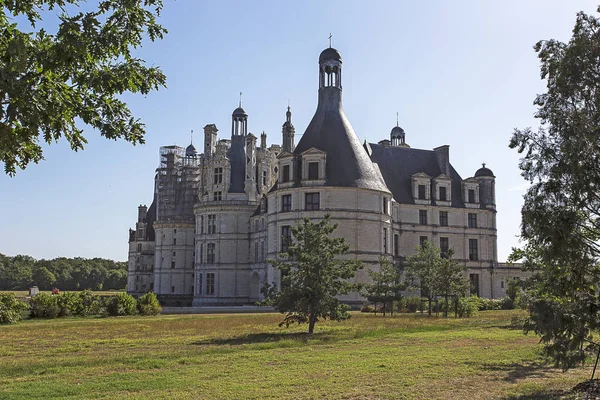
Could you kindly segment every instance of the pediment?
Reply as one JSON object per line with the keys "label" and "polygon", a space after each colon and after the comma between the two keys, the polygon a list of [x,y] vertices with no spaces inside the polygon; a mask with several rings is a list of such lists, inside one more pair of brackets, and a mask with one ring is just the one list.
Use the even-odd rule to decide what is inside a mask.
{"label": "pediment", "polygon": [[441,174],[435,178],[436,182],[438,180],[442,180],[451,181],[451,178],[444,174]]}
{"label": "pediment", "polygon": [[478,184],[479,182],[478,180],[473,177],[469,177],[471,178],[464,179],[463,182],[464,183],[473,183]]}
{"label": "pediment", "polygon": [[283,151],[277,155],[277,159],[293,158],[293,153],[287,152],[288,151]]}
{"label": "pediment", "polygon": [[323,151],[314,147],[312,147],[308,149],[301,153],[301,155],[326,155],[326,152]]}
{"label": "pediment", "polygon": [[423,172],[419,172],[412,175],[412,178],[421,179],[431,179],[431,177],[427,174]]}

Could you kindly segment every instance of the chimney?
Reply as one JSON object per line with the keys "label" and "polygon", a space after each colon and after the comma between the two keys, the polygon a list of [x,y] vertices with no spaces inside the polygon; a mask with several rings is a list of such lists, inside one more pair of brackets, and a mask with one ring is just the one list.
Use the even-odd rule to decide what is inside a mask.
{"label": "chimney", "polygon": [[439,167],[443,174],[449,177],[451,176],[450,173],[449,150],[449,145],[443,145],[433,149],[434,150]]}

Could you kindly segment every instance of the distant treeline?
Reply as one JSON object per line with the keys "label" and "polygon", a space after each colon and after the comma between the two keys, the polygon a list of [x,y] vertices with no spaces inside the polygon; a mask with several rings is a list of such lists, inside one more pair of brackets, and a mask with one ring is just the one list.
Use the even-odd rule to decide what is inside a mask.
{"label": "distant treeline", "polygon": [[127,263],[99,258],[88,259],[82,258],[57,258],[50,260],[37,260],[29,256],[20,255],[11,257],[0,254],[0,290],[25,290],[34,285],[41,290],[49,290],[56,287],[61,290],[98,290],[125,289],[127,282]]}

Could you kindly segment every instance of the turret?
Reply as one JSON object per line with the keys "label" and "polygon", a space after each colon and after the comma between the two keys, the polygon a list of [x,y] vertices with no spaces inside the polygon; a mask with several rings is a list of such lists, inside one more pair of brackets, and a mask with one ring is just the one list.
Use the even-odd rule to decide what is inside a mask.
{"label": "turret", "polygon": [[488,168],[487,168],[485,163],[483,163],[481,168],[475,172],[474,178],[479,182],[479,194],[480,204],[489,209],[496,209],[495,198],[495,177],[492,171]]}
{"label": "turret", "polygon": [[295,128],[292,123],[291,120],[292,113],[289,105],[288,104],[286,115],[286,120],[282,127],[282,146],[283,150],[290,153],[294,151],[295,145],[294,140]]}
{"label": "turret", "polygon": [[204,156],[209,159],[214,153],[216,149],[217,135],[218,130],[215,124],[209,124],[204,127],[205,142],[204,151]]}

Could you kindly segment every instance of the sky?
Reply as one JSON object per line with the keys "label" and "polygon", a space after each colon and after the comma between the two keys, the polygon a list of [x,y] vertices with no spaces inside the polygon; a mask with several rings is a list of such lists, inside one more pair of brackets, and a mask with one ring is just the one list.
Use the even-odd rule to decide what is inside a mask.
{"label": "sky", "polygon": [[167,87],[146,96],[124,96],[134,114],[146,124],[146,143],[138,146],[102,138],[96,130],[85,128],[88,143],[84,151],[72,152],[65,140],[44,147],[45,161],[31,165],[12,178],[0,172],[0,253],[10,255],[27,254],[36,258],[73,257],[103,257],[118,260],[127,260],[129,228],[135,225],[139,204],[151,205],[154,171],[157,165],[160,145],[189,145],[191,129],[195,131],[194,143],[202,144],[202,127],[213,122],[220,129],[219,138],[229,138],[231,112],[238,106],[239,92],[243,92],[243,106],[249,115],[249,131],[258,136],[264,130],[268,135],[268,143],[281,143],[281,127],[289,100],[298,143],[317,106],[318,56],[329,44],[329,35],[344,59],[343,103],[347,115],[361,141],[377,142],[388,138],[398,112],[400,125],[406,132],[406,142],[413,148],[430,149],[442,145],[450,145],[450,162],[463,178],[472,177],[483,161],[496,175],[498,258],[502,262],[519,243],[520,212],[527,183],[520,176],[517,151],[507,148],[513,128],[536,127],[534,97],[545,90],[533,45],[541,39],[569,40],[578,10],[595,14],[597,2],[584,0],[548,0],[364,1],[227,1],[167,0],[159,21],[170,31],[162,41],[145,43],[135,54],[151,65],[160,66],[167,76]]}

